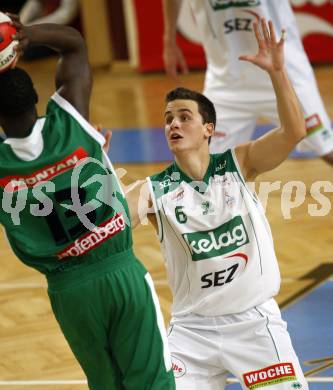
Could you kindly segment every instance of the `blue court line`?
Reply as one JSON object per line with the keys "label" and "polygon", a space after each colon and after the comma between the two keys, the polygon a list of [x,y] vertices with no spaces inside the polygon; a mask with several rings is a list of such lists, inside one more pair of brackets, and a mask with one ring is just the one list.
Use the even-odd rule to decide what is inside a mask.
{"label": "blue court line", "polygon": [[[160,128],[130,128],[126,129],[111,129],[113,133],[109,151],[108,154],[113,163],[140,163],[163,162],[173,161],[173,157],[168,148],[164,133],[164,129]],[[274,127],[271,125],[261,125],[256,127],[252,139],[255,139],[264,134]],[[311,158],[315,157],[315,154],[310,152],[302,153],[295,150],[291,153],[289,157],[296,158]],[[2,133],[0,136],[0,141],[1,143],[5,138]]]}
{"label": "blue court line", "polygon": [[142,163],[168,161],[171,161],[173,158],[168,148],[164,135],[164,130],[160,128],[150,128],[140,129],[134,128],[136,129],[112,129],[112,136],[109,153],[108,152],[110,158],[113,163]]}
{"label": "blue court line", "polygon": [[[142,129],[135,128],[131,129],[112,129],[113,133],[109,153],[109,157],[113,163],[139,163],[162,162],[174,160],[173,159],[172,155],[168,149],[164,134],[164,129],[160,128],[148,128]],[[274,127],[270,125],[261,125],[256,128],[252,138],[255,139],[264,134]],[[301,153],[297,151],[293,151],[290,155],[290,157],[304,158],[312,158],[316,155],[312,153]]]}

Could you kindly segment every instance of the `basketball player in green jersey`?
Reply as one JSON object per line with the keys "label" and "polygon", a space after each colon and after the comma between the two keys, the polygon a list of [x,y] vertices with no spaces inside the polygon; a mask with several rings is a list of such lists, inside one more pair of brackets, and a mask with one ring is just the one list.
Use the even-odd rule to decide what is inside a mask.
{"label": "basketball player in green jersey", "polygon": [[[52,309],[73,352],[87,376],[89,388],[95,390],[129,389],[134,390],[167,390],[175,388],[162,316],[150,276],[132,252],[132,237],[127,205],[110,162],[102,148],[106,139],[87,122],[92,81],[84,40],[73,28],[50,24],[23,26],[15,15],[10,15],[17,30],[18,52],[22,52],[28,43],[50,46],[59,53],[55,82],[57,90],[50,99],[44,116],[38,117],[36,109],[37,95],[30,77],[24,70],[17,68],[0,74],[0,123],[7,137],[0,147],[0,194],[1,198],[0,221],[4,228],[13,251],[22,262],[38,270],[46,276]],[[105,188],[112,188],[111,194]]]}
{"label": "basketball player in green jersey", "polygon": [[157,230],[167,267],[169,280],[173,295],[172,315],[168,337],[173,363],[177,390],[220,390],[225,388],[228,372],[237,377],[243,389],[254,389],[265,386],[272,390],[286,390],[292,388],[309,389],[274,297],[279,291],[280,275],[269,225],[259,201],[246,182],[255,180],[258,175],[274,168],[287,158],[290,152],[305,135],[305,123],[299,104],[284,67],[284,32],[278,41],[272,23],[267,24],[264,19],[253,25],[259,48],[257,55],[240,57],[264,69],[270,77],[276,96],[281,125],[259,139],[240,145],[221,154],[209,155],[209,141],[215,128],[216,116],[214,105],[202,94],[179,87],[166,95],[165,122],[165,133],[168,145],[175,158],[174,163],[158,174],[152,176],[144,183],[139,183],[127,196],[134,226],[145,212],[149,212],[149,218]]}

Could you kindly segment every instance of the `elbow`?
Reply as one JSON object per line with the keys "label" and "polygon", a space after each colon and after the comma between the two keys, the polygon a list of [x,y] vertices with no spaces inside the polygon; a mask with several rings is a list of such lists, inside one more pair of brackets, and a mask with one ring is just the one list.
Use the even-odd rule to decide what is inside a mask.
{"label": "elbow", "polygon": [[305,138],[307,134],[305,120],[303,116],[293,125],[293,131],[289,132],[290,136],[295,144],[299,143],[301,140]]}
{"label": "elbow", "polygon": [[[296,132],[298,133],[293,134],[291,138],[292,138],[292,143],[295,145],[302,141],[306,136],[306,131],[300,130],[300,131]],[[305,130],[305,128],[303,129]]]}
{"label": "elbow", "polygon": [[299,123],[294,125],[290,128],[283,128],[283,129],[285,140],[291,147],[295,146],[306,137],[306,131],[305,122],[301,123]]}
{"label": "elbow", "polygon": [[80,52],[85,52],[83,53],[87,54],[86,42],[85,42],[84,38],[80,32],[75,29],[73,29],[74,31],[73,37],[75,44],[75,45]]}
{"label": "elbow", "polygon": [[302,110],[300,105],[298,104],[297,110],[295,110],[295,116],[297,120],[296,121],[294,128],[295,128],[296,136],[298,138],[298,142],[299,142],[304,138],[305,138],[307,134],[306,127],[306,123],[303,111]]}
{"label": "elbow", "polygon": [[305,120],[303,116],[299,122],[298,130],[297,132],[298,142],[299,142],[306,137],[307,133]]}
{"label": "elbow", "polygon": [[69,39],[68,41],[69,45],[68,49],[69,51],[86,52],[86,46],[85,41],[81,33],[76,29],[70,26],[61,26],[66,29],[66,34]]}

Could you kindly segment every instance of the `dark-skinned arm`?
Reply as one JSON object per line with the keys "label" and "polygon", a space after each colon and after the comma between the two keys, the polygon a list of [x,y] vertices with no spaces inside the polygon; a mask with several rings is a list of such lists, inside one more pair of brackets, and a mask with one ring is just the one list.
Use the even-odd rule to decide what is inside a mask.
{"label": "dark-skinned arm", "polygon": [[71,27],[54,24],[42,24],[30,26],[25,26],[20,23],[18,16],[9,14],[12,20],[12,24],[16,27],[18,33],[13,37],[19,41],[16,50],[20,54],[28,44],[34,44],[47,46],[52,48],[59,54],[59,58],[57,66],[55,81],[57,92],[77,109],[80,114],[88,120],[89,114],[89,104],[92,86],[92,78],[91,69],[88,60],[85,43],[81,35],[78,31]]}

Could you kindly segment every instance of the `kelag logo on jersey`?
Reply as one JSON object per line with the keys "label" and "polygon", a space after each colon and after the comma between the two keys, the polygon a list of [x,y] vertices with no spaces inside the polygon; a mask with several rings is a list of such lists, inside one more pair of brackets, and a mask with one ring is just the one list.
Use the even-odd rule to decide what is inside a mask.
{"label": "kelag logo on jersey", "polygon": [[261,4],[260,0],[210,0],[211,7],[215,10],[222,10],[233,7],[252,7],[257,6]]}
{"label": "kelag logo on jersey", "polygon": [[225,254],[235,250],[249,242],[248,236],[242,219],[240,216],[236,216],[231,220],[213,230],[206,231],[202,232],[186,233],[182,235],[189,247],[191,252],[193,261],[203,260]]}

